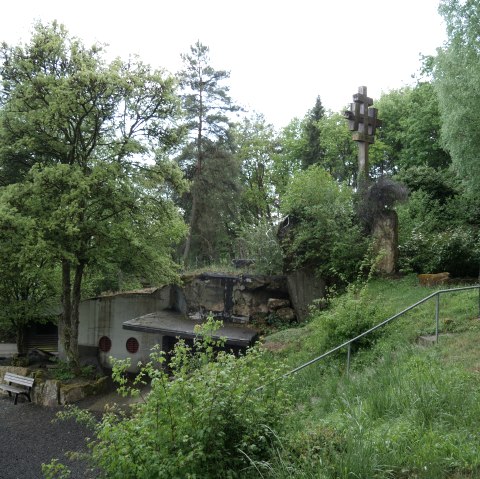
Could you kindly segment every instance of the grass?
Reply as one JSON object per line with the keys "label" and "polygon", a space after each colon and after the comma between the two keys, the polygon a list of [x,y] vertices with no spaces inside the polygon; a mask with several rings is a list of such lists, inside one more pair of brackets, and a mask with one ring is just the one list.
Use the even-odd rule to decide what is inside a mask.
{"label": "grass", "polygon": [[[275,446],[274,459],[260,470],[263,477],[349,478],[434,478],[443,479],[480,477],[480,359],[478,355],[480,324],[478,317],[478,290],[442,295],[440,304],[441,330],[451,335],[441,335],[438,346],[426,348],[415,343],[419,335],[433,334],[435,330],[435,300],[430,301],[383,328],[371,341],[367,341],[354,353],[348,378],[346,374],[346,352],[306,368],[288,379],[295,408],[279,433],[281,439]],[[393,315],[436,290],[417,286],[415,278],[408,277],[398,280],[374,280],[364,289],[352,289],[346,294],[332,301],[331,308],[315,315],[306,326],[290,331],[282,331],[268,338],[267,344],[275,344],[272,355],[282,357],[290,366],[296,366],[322,353],[331,346]]]}

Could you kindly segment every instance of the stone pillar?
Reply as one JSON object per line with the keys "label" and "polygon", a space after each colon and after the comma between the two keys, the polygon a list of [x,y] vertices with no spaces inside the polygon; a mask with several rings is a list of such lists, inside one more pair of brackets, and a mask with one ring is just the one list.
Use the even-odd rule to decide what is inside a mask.
{"label": "stone pillar", "polygon": [[325,281],[317,277],[312,268],[304,268],[287,273],[287,283],[290,299],[296,314],[299,321],[305,320],[307,318],[309,311],[309,306],[312,305],[314,300],[325,298],[326,290],[326,286]]}
{"label": "stone pillar", "polygon": [[396,212],[392,210],[388,211],[385,211],[378,215],[374,220],[373,233],[375,253],[381,256],[379,261],[377,264],[377,271],[381,274],[393,274],[397,272],[398,256],[398,217]]}

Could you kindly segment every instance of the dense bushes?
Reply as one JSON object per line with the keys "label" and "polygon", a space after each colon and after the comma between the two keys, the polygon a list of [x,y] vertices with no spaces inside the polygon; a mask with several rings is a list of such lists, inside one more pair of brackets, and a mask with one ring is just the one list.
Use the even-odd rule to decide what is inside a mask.
{"label": "dense bushes", "polygon": [[292,269],[308,265],[313,266],[321,277],[332,283],[351,280],[356,277],[360,265],[367,251],[368,246],[359,226],[354,222],[352,191],[348,186],[337,183],[330,174],[319,166],[314,166],[297,174],[292,180],[283,199],[281,208],[283,214],[290,218],[290,226],[286,228],[282,244],[288,265]]}
{"label": "dense bushes", "polygon": [[[140,378],[147,375],[151,378],[151,391],[142,403],[134,408],[131,415],[122,414],[117,411],[107,413],[95,427],[95,437],[90,444],[92,464],[101,471],[102,476],[110,479],[193,478],[234,478],[251,466],[251,461],[268,460],[273,431],[290,405],[282,383],[273,381],[282,372],[270,362],[262,360],[263,352],[254,348],[239,358],[226,352],[214,353],[220,342],[212,340],[208,330],[203,329],[203,340],[197,340],[192,349],[180,340],[169,364],[174,380],[165,373],[166,355],[161,351],[152,352],[151,362],[143,368]],[[127,363],[118,362],[113,376],[122,383],[121,391],[130,392],[122,375]],[[269,384],[260,391],[256,389],[263,384]]]}

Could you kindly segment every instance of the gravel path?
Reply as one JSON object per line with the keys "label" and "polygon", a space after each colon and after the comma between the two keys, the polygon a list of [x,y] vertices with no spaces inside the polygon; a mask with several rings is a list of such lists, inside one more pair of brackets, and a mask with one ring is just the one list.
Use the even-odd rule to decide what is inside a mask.
{"label": "gravel path", "polygon": [[51,458],[58,458],[60,462],[69,466],[72,471],[71,479],[85,479],[91,477],[87,470],[86,464],[80,461],[69,461],[65,456],[65,452],[86,450],[85,443],[85,437],[89,436],[89,431],[72,420],[51,423],[58,409],[42,407],[29,402],[21,397],[15,407],[12,398],[2,394],[0,398],[0,475],[1,479],[41,479],[43,476],[41,472],[41,464],[50,462]]}

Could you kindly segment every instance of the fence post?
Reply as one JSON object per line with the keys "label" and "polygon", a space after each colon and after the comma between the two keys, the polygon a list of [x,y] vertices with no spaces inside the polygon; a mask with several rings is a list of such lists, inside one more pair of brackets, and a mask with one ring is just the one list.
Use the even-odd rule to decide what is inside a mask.
{"label": "fence post", "polygon": [[346,373],[347,379],[349,376],[350,363],[351,353],[351,344],[349,341],[347,348],[347,364]]}
{"label": "fence post", "polygon": [[439,320],[440,300],[440,294],[438,293],[437,292],[436,299],[435,315],[436,321],[436,342],[438,345],[439,333]]}

